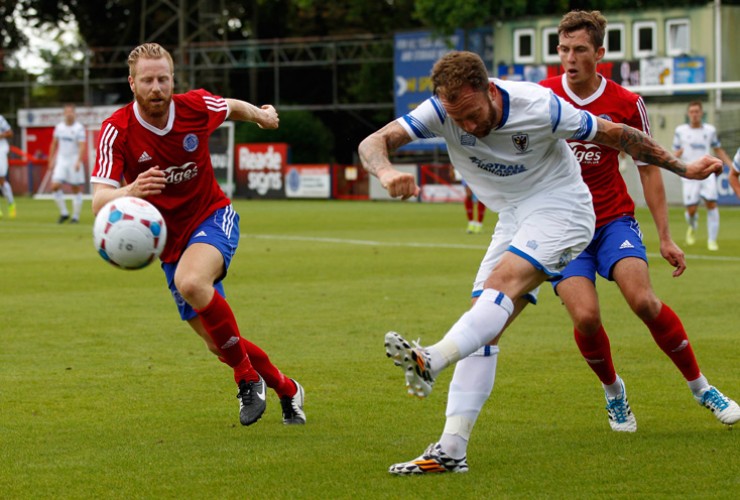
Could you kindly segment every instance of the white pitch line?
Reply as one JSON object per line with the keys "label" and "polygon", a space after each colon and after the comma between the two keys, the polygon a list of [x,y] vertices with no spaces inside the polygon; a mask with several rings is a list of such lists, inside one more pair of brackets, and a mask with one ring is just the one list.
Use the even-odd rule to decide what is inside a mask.
{"label": "white pitch line", "polygon": [[[488,246],[476,245],[437,243],[405,242],[393,242],[351,239],[286,235],[248,234],[241,234],[242,238],[248,238],[268,240],[299,241],[322,243],[331,243],[364,246],[404,247],[423,248],[442,248],[451,249],[486,250]],[[700,260],[732,262],[740,262],[740,257],[732,256],[723,256],[686,254],[686,258],[690,260]],[[648,253],[648,258],[662,258],[661,254],[653,253]]]}

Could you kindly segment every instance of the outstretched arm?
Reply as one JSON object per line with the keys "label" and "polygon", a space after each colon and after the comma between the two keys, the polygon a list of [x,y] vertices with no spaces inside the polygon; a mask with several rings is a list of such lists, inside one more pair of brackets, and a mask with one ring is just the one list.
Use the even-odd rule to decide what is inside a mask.
{"label": "outstretched arm", "polygon": [[691,179],[703,179],[714,173],[720,173],[722,169],[722,161],[714,157],[706,155],[688,164],[684,163],[646,134],[625,124],[618,124],[597,117],[597,132],[592,141],[622,151],[636,159],[648,164],[652,164],[670,171],[680,176]]}
{"label": "outstretched arm", "polygon": [[229,119],[239,121],[243,121],[256,123],[260,128],[267,129],[277,129],[279,125],[278,113],[272,105],[264,105],[259,108],[245,101],[236,99],[226,98],[229,108]]}
{"label": "outstretched arm", "polygon": [[389,192],[390,196],[405,199],[419,195],[420,189],[416,183],[413,175],[400,172],[391,166],[388,153],[412,141],[412,139],[402,126],[395,121],[393,121],[364,139],[360,144],[358,148],[359,157],[365,170],[374,175],[380,180],[382,186]]}

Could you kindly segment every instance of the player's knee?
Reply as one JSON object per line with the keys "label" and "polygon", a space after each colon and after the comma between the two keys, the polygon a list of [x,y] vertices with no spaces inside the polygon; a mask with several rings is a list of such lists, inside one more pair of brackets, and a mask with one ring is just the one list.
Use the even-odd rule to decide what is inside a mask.
{"label": "player's knee", "polygon": [[203,302],[203,297],[206,295],[210,295],[212,291],[212,287],[207,286],[199,279],[195,276],[187,274],[179,274],[175,276],[175,286],[187,303],[196,308]]}
{"label": "player's knee", "polygon": [[644,321],[649,321],[657,317],[661,310],[662,304],[653,293],[640,293],[637,297],[633,297],[630,301],[630,307],[637,316]]}
{"label": "player's knee", "polygon": [[599,312],[594,310],[584,310],[576,313],[573,317],[574,328],[584,335],[588,336],[595,335],[599,330],[601,326],[601,320]]}

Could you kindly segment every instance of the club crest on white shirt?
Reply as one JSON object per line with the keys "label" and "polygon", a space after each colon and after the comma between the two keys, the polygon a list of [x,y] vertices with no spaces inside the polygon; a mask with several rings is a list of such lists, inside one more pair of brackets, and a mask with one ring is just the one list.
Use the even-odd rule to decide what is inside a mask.
{"label": "club crest on white shirt", "polygon": [[511,135],[513,143],[515,147],[520,153],[524,153],[528,151],[529,145],[529,135],[526,133],[519,133]]}
{"label": "club crest on white shirt", "polygon": [[460,136],[460,144],[463,146],[475,146],[476,142],[476,137],[470,134],[464,134]]}

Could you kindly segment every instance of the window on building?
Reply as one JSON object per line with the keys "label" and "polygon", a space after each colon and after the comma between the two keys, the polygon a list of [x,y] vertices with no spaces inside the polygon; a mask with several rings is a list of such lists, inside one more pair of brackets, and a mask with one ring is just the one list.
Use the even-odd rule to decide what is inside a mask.
{"label": "window on building", "polygon": [[657,51],[657,26],[655,21],[642,21],[633,23],[633,53],[634,57],[648,57],[656,55]]}
{"label": "window on building", "polygon": [[688,19],[678,19],[676,20],[670,20],[666,22],[666,51],[668,56],[677,56],[690,53],[690,23]]}
{"label": "window on building", "polygon": [[543,60],[546,62],[559,62],[559,57],[557,49],[559,42],[558,31],[557,27],[553,27],[549,28],[544,28],[542,33],[543,45]]}
{"label": "window on building", "polygon": [[624,59],[624,46],[625,28],[624,24],[618,23],[616,24],[609,24],[606,29],[604,42],[605,52],[605,59]]}
{"label": "window on building", "polygon": [[518,29],[514,31],[514,63],[519,64],[534,63],[535,61],[534,47],[535,37],[535,29]]}

